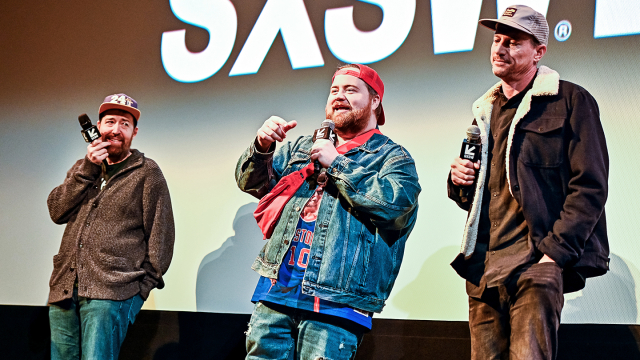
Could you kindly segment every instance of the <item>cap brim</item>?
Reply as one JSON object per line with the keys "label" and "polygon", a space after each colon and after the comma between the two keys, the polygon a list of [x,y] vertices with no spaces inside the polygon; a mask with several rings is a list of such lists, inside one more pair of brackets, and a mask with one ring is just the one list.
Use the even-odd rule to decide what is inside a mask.
{"label": "cap brim", "polygon": [[135,118],[138,122],[141,114],[140,110],[137,109],[129,106],[123,105],[116,103],[102,103],[99,109],[99,114],[101,114],[105,111],[112,109],[117,109],[125,111],[131,113],[134,118]]}
{"label": "cap brim", "polygon": [[481,25],[494,31],[497,29],[497,24],[502,24],[531,35],[537,37],[532,32],[525,28],[514,22],[509,20],[497,19],[483,19],[479,20],[480,25]]}

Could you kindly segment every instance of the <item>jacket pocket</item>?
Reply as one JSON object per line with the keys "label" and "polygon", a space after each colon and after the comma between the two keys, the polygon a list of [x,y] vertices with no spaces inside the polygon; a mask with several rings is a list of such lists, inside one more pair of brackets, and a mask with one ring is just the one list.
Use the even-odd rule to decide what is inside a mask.
{"label": "jacket pocket", "polygon": [[59,254],[57,254],[53,256],[53,271],[50,279],[49,284],[50,287],[55,285],[59,283],[65,273],[61,270],[63,266],[64,262],[64,258]]}
{"label": "jacket pocket", "polygon": [[283,173],[282,172],[282,177],[299,170],[303,168],[309,161],[310,157],[310,153],[303,151],[299,149],[299,150],[294,153],[288,162],[286,167]]}
{"label": "jacket pocket", "polygon": [[540,118],[523,124],[520,128],[522,131],[522,142],[518,159],[523,163],[528,166],[548,168],[557,167],[562,163],[563,155],[563,126],[566,118]]}

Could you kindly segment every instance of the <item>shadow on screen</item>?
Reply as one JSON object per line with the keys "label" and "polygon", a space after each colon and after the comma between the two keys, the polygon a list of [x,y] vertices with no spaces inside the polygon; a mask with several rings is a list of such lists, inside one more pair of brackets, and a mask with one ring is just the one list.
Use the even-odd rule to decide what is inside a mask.
{"label": "shadow on screen", "polygon": [[250,300],[259,278],[258,274],[250,268],[252,263],[265,243],[261,232],[253,216],[257,203],[252,202],[239,207],[233,222],[233,228],[235,235],[228,238],[220,248],[206,255],[201,262],[197,275],[196,294],[196,307],[198,312],[234,313],[241,314],[250,314],[254,308]]}
{"label": "shadow on screen", "polygon": [[611,253],[610,270],[605,276],[587,279],[586,286],[582,291],[582,295],[566,301],[562,314],[562,323],[595,323],[618,324],[635,324],[637,319],[637,309],[636,286],[634,275],[638,276],[638,270],[630,263],[625,262],[620,256]]}

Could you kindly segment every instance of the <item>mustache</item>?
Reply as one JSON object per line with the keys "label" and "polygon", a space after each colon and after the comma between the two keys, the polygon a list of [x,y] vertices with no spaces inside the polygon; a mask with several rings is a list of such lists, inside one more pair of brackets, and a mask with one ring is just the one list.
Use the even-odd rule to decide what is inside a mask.
{"label": "mustache", "polygon": [[123,142],[124,142],[124,138],[123,136],[119,134],[117,135],[107,134],[104,139],[108,141],[109,140],[117,140]]}
{"label": "mustache", "polygon": [[332,110],[333,109],[337,106],[342,106],[350,108],[352,108],[351,104],[347,101],[344,101],[334,100],[331,105]]}

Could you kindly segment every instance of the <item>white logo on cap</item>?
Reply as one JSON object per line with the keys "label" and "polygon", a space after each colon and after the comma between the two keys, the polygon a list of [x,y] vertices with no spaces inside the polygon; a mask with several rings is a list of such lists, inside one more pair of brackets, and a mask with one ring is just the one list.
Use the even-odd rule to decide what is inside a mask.
{"label": "white logo on cap", "polygon": [[131,106],[131,99],[123,95],[117,96],[119,95],[112,95],[110,103],[118,103],[126,106]]}

